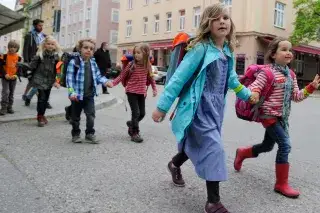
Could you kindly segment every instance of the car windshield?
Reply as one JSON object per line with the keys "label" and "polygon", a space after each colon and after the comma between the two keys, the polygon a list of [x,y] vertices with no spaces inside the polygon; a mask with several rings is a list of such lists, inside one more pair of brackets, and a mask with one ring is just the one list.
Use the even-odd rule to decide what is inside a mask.
{"label": "car windshield", "polygon": [[161,67],[157,66],[157,70],[163,72],[167,72],[167,69],[165,67]]}

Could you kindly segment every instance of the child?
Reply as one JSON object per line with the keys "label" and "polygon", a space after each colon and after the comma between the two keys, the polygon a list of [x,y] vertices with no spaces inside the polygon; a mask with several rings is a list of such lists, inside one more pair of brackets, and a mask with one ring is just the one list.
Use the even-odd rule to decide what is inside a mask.
{"label": "child", "polygon": [[13,108],[12,108],[14,100],[14,93],[16,85],[17,79],[17,63],[21,61],[21,57],[17,54],[18,51],[20,46],[17,41],[13,40],[11,40],[8,44],[8,52],[6,55],[0,56],[0,60],[4,63],[1,63],[2,67],[1,71],[3,72],[2,75],[3,76],[2,81],[2,91],[1,106],[0,115],[5,115],[6,113],[13,114],[14,112]]}
{"label": "child", "polygon": [[59,61],[61,59],[62,53],[61,49],[59,45],[55,39],[51,35],[44,38],[43,44],[42,42],[39,47],[36,55],[27,66],[33,72],[33,76],[31,80],[31,87],[36,88],[38,92],[37,112],[37,116],[38,126],[41,127],[48,123],[47,117],[46,119],[45,114],[47,107],[47,103],[53,86],[57,88],[61,87],[58,82],[59,82],[59,75],[57,75],[56,65]]}
{"label": "child", "polygon": [[[266,129],[263,142],[260,144],[248,147],[243,147],[238,149],[234,163],[235,170],[240,171],[244,159],[257,157],[261,153],[272,151],[276,142],[278,145],[278,149],[275,168],[276,170],[276,182],[274,190],[283,195],[292,198],[298,198],[300,192],[290,187],[288,183],[289,169],[288,156],[291,149],[291,145],[288,129],[289,127],[288,122],[291,106],[291,101],[300,102],[309,96],[313,91],[319,87],[320,79],[318,75],[315,77],[314,81],[303,89],[299,91],[296,77],[289,69],[287,65],[292,61],[293,57],[291,50],[292,46],[290,42],[285,39],[279,38],[275,38],[270,44],[265,58],[270,62],[269,68],[274,74],[275,80],[274,87],[268,99],[263,102],[261,108],[266,118],[261,122]],[[256,80],[250,85],[251,90],[260,93],[263,89],[266,82],[266,76],[264,72],[260,72],[257,76]]]}
{"label": "child", "polygon": [[134,60],[128,64],[124,70],[118,77],[108,84],[109,88],[118,85],[123,79],[128,77],[127,87],[125,88],[128,99],[132,113],[132,117],[131,121],[126,122],[129,129],[129,134],[131,137],[131,141],[138,143],[143,142],[143,138],[140,135],[139,122],[144,118],[145,114],[145,98],[147,94],[147,88],[146,90],[147,80],[151,81],[153,92],[154,98],[157,94],[156,84],[154,80],[151,76],[152,70],[149,58],[149,54],[150,50],[147,44],[141,43],[143,44],[136,45],[133,50]]}
{"label": "child", "polygon": [[168,164],[168,168],[172,176],[173,183],[177,186],[183,187],[185,183],[182,176],[180,168],[184,162],[190,158],[196,169],[198,176],[206,181],[208,199],[205,208],[205,212],[209,213],[218,212],[225,213],[230,212],[220,203],[219,182],[227,180],[227,168],[226,164],[225,153],[221,139],[221,132],[224,115],[225,99],[228,89],[229,88],[233,89],[238,97],[245,100],[249,99],[251,95],[251,91],[239,83],[238,77],[233,68],[234,63],[233,50],[235,28],[226,8],[221,4],[214,4],[205,9],[202,15],[199,29],[196,37],[188,47],[188,52],[170,80],[159,100],[157,105],[157,109],[153,112],[153,121],[160,122],[165,116],[184,86],[197,70],[200,64],[201,69],[190,88],[181,95],[177,107],[176,114],[172,121],[172,129],[178,142],[178,147],[179,153],[173,157]]}
{"label": "child", "polygon": [[95,135],[94,123],[95,115],[95,107],[94,96],[97,95],[96,88],[98,84],[102,84],[106,85],[108,79],[102,76],[97,65],[93,56],[93,52],[95,48],[95,42],[91,39],[86,39],[78,41],[78,49],[80,53],[80,67],[75,72],[75,60],[73,59],[70,61],[67,69],[67,86],[69,93],[69,99],[71,100],[72,104],[71,103],[72,142],[81,144],[82,140],[80,136],[81,131],[79,127],[80,125],[80,117],[83,109],[86,116],[86,125],[85,138],[86,142],[94,144],[98,144],[99,142]]}

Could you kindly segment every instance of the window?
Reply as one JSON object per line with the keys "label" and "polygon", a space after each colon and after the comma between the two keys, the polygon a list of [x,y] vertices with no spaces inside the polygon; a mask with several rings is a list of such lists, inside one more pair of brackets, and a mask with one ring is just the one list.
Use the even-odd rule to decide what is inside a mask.
{"label": "window", "polygon": [[121,2],[119,1],[121,0],[112,0],[112,2],[117,3]]}
{"label": "window", "polygon": [[83,10],[81,8],[79,15],[79,21],[83,21],[83,17],[84,19],[83,14]]}
{"label": "window", "polygon": [[90,37],[90,30],[88,29],[86,29],[86,37]]}
{"label": "window", "polygon": [[112,17],[111,18],[112,22],[114,22],[118,23],[119,21],[119,10],[117,9],[112,8]]}
{"label": "window", "polygon": [[70,47],[71,45],[72,39],[71,41],[72,37],[71,39],[71,34],[69,32],[68,37],[67,46]]}
{"label": "window", "polygon": [[185,10],[180,10],[179,13],[180,13],[179,24],[179,30],[184,30],[185,28]]}
{"label": "window", "polygon": [[277,2],[276,1],[275,9],[274,20],[274,24],[276,27],[280,27],[283,28],[284,26],[284,11],[285,5],[283,3]]}
{"label": "window", "polygon": [[155,3],[160,3],[160,0],[154,0]]}
{"label": "window", "polygon": [[133,0],[128,0],[128,9],[133,9]]}
{"label": "window", "polygon": [[200,7],[196,7],[192,10],[194,10],[193,21],[193,26],[194,28],[198,28],[200,24],[200,16],[201,10],[200,12]]}
{"label": "window", "polygon": [[76,39],[76,34],[77,33],[73,32],[72,37],[72,47],[75,43]]}
{"label": "window", "polygon": [[263,65],[264,63],[264,53],[262,52],[257,52],[257,64],[259,65]]}
{"label": "window", "polygon": [[63,33],[61,36],[61,45],[64,46],[65,46],[65,37]]}
{"label": "window", "polygon": [[4,36],[4,41],[7,41],[7,36]]}
{"label": "window", "polygon": [[132,20],[127,20],[126,23],[126,37],[131,37],[132,33]]}
{"label": "window", "polygon": [[224,4],[227,8],[230,16],[232,12],[232,0],[220,0],[220,2]]}
{"label": "window", "polygon": [[236,73],[239,75],[243,75],[245,70],[245,54],[237,54],[236,61]]}
{"label": "window", "polygon": [[87,13],[86,20],[89,20],[91,17],[91,8],[87,8]]}
{"label": "window", "polygon": [[72,22],[72,14],[70,12],[69,17],[68,24],[71,24]]}
{"label": "window", "polygon": [[110,42],[109,40],[110,45],[116,45],[118,40],[118,31],[112,30],[110,32]]}
{"label": "window", "polygon": [[159,33],[160,23],[159,24],[160,19],[159,15],[155,15],[154,18],[155,18],[154,29],[154,33]]}
{"label": "window", "polygon": [[148,5],[149,4],[149,0],[144,0],[144,5]]}
{"label": "window", "polygon": [[167,32],[170,32],[171,31],[172,21],[172,13],[170,12],[168,13],[167,13],[166,28]]}
{"label": "window", "polygon": [[143,20],[143,35],[146,35],[148,32],[148,17],[144,17]]}
{"label": "window", "polygon": [[78,13],[76,11],[74,14],[74,18],[73,23],[79,22],[78,21]]}
{"label": "window", "polygon": [[80,30],[79,33],[79,40],[83,38],[82,35],[82,30]]}

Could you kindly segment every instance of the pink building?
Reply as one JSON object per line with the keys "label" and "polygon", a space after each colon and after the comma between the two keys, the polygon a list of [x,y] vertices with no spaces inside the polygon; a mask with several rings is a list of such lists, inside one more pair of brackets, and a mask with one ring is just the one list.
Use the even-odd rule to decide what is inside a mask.
{"label": "pink building", "polygon": [[120,6],[119,0],[60,0],[61,14],[61,24],[60,28],[59,41],[62,47],[67,51],[71,51],[74,47],[79,39],[89,37],[95,39],[97,43],[97,49],[103,41],[108,43],[112,62],[116,62],[117,47],[116,47],[118,35],[119,10]]}

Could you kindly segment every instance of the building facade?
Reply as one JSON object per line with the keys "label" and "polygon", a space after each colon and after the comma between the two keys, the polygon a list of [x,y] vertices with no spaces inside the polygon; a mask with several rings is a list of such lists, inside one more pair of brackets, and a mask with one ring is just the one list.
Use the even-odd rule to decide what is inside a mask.
{"label": "building facade", "polygon": [[[120,19],[118,43],[118,60],[124,52],[131,52],[135,44],[141,42],[149,42],[151,49],[151,53],[155,59],[155,64],[159,66],[167,66],[169,62],[172,42],[176,34],[182,31],[195,36],[200,21],[200,17],[205,7],[218,2],[224,3],[228,8],[236,27],[236,36],[237,40],[235,52],[236,62],[236,71],[241,75],[249,65],[254,63],[263,64],[267,46],[272,39],[277,36],[288,38],[293,30],[293,24],[295,17],[295,12],[293,6],[293,0],[240,0],[210,0],[196,1],[174,0],[145,0],[141,1],[133,0],[121,0]],[[308,74],[302,74],[306,77],[313,76],[320,71],[319,61],[320,49],[314,46],[302,46],[294,48],[298,61],[294,65],[298,72],[304,72],[308,68]]]}
{"label": "building facade", "polygon": [[41,15],[41,19],[44,21],[44,25],[43,32],[48,35],[52,35],[56,37],[57,37],[59,29],[55,29],[57,26],[55,26],[57,20],[55,20],[60,18],[59,12],[60,14],[60,11],[59,0],[43,0],[42,3]]}
{"label": "building facade", "polygon": [[97,43],[97,47],[99,47],[103,41],[108,43],[112,62],[116,62],[118,29],[120,4],[119,0],[60,0],[61,14],[61,22],[59,40],[62,47],[67,51],[71,51],[79,39],[90,37],[95,39]]}

